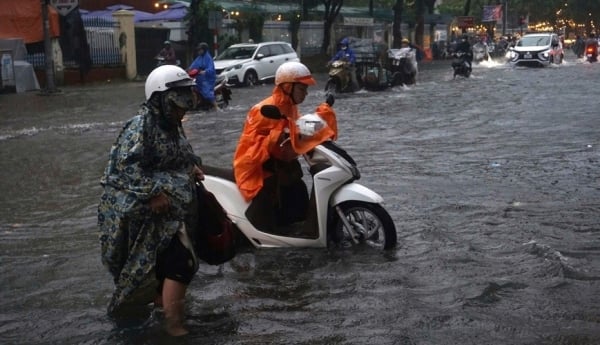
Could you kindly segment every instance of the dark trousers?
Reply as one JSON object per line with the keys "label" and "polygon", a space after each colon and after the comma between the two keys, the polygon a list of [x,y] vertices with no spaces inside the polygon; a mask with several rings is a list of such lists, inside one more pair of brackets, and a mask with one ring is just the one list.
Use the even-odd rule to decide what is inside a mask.
{"label": "dark trousers", "polygon": [[271,160],[265,164],[265,168],[273,172],[273,175],[264,180],[263,187],[252,201],[248,209],[245,214],[248,220],[259,230],[266,232],[275,232],[278,227],[285,226],[293,223],[302,221],[306,219],[308,206],[308,193],[306,185],[302,179],[302,171],[299,161],[286,162],[275,160]]}

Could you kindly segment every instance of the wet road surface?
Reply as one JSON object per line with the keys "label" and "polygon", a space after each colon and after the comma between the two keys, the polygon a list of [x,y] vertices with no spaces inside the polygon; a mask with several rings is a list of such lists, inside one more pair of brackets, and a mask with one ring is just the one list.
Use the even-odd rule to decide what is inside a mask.
{"label": "wet road surface", "polygon": [[[338,113],[339,143],[355,158],[363,174],[360,182],[381,194],[398,230],[399,248],[384,254],[363,250],[276,249],[243,252],[223,267],[202,266],[190,287],[187,300],[189,336],[177,343],[201,344],[564,344],[591,345],[600,343],[600,226],[599,155],[600,101],[595,92],[600,86],[600,64],[588,65],[567,54],[565,65],[545,68],[514,68],[496,63],[476,65],[471,78],[453,80],[449,60],[423,66],[416,86],[338,96],[334,107]],[[40,96],[36,93],[0,95],[0,162],[2,195],[0,213],[0,304],[0,336],[3,344],[174,344],[160,328],[160,315],[118,326],[105,315],[112,288],[111,278],[100,262],[95,212],[100,192],[99,180],[107,160],[109,148],[123,124],[135,113],[144,96],[142,83],[107,83],[63,88],[60,95]],[[271,93],[272,84],[234,90],[232,105],[224,112],[190,113],[185,124],[191,143],[207,164],[228,167],[248,108]],[[300,109],[310,113],[324,98],[325,75],[318,75],[319,86],[312,90]]]}

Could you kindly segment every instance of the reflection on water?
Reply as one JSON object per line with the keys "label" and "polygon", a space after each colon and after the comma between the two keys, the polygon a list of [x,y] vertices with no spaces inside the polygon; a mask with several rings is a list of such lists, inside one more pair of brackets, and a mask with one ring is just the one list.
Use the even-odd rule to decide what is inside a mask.
{"label": "reflection on water", "polygon": [[[529,69],[488,62],[474,66],[473,78],[453,80],[450,62],[436,62],[421,69],[417,85],[337,97],[335,107],[338,113],[340,144],[354,157],[362,171],[361,182],[381,194],[396,225],[401,246],[391,253],[377,254],[364,250],[336,251],[309,249],[246,251],[222,267],[202,266],[189,291],[187,309],[190,334],[182,343],[239,344],[292,343],[317,344],[508,344],[564,344],[600,344],[599,314],[600,242],[598,235],[598,105],[595,98],[580,91],[599,88],[600,66],[567,59],[566,63],[556,68]],[[112,290],[111,278],[100,262],[96,230],[96,208],[100,190],[98,181],[119,128],[134,114],[143,97],[143,84],[137,83],[64,88],[62,95],[44,97],[34,94],[0,95],[0,158],[2,197],[0,232],[0,273],[2,277],[0,335],[6,344],[172,344],[161,328],[161,313],[145,318],[142,312],[118,323],[106,316],[105,309]],[[272,84],[248,88],[234,88],[232,107],[223,113],[190,113],[185,124],[191,143],[207,164],[229,166],[247,109],[271,92]],[[300,107],[306,113],[325,99],[323,74],[318,76],[319,84]]]}

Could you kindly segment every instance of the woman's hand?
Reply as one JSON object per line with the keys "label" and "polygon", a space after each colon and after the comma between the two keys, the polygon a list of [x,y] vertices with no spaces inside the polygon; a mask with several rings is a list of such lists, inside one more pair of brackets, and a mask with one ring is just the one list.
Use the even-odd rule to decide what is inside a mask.
{"label": "woman's hand", "polygon": [[192,171],[192,175],[197,181],[201,181],[204,180],[204,174],[202,170],[196,165],[195,164]]}
{"label": "woman's hand", "polygon": [[289,136],[285,134],[282,134],[279,139],[277,143],[276,154],[276,158],[280,159],[284,161],[291,161],[297,158],[297,153],[293,150]]}
{"label": "woman's hand", "polygon": [[170,201],[167,195],[163,192],[162,192],[157,195],[151,198],[149,202],[151,211],[158,214],[165,213],[169,210],[170,206]]}

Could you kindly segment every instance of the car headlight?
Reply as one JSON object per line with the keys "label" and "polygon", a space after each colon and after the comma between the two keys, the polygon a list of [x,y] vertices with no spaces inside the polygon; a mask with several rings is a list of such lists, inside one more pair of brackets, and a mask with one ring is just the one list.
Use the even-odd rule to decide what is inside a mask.
{"label": "car headlight", "polygon": [[240,69],[244,66],[242,64],[238,64],[233,67],[235,69]]}
{"label": "car headlight", "polygon": [[546,50],[546,51],[541,52],[541,54],[544,58],[548,58],[550,54],[550,50]]}

